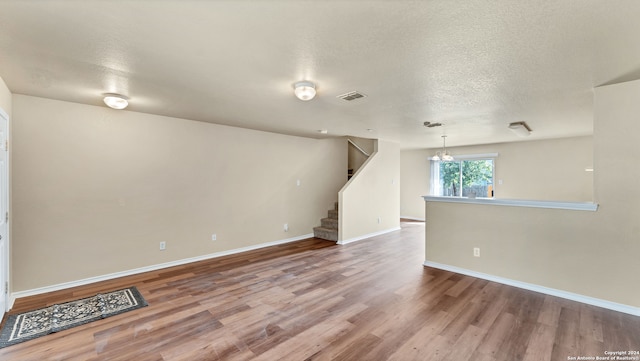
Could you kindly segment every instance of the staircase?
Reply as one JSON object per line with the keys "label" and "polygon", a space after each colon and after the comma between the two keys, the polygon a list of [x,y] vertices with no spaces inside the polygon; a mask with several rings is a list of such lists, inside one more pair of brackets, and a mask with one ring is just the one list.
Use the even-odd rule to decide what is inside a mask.
{"label": "staircase", "polygon": [[328,218],[321,218],[321,226],[313,228],[314,233],[314,237],[317,238],[338,242],[338,203],[337,201],[333,210],[328,210]]}

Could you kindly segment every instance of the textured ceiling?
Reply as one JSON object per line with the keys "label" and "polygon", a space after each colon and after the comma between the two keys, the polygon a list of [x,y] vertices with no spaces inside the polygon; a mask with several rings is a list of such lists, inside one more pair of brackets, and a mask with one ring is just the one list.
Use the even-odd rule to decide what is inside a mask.
{"label": "textured ceiling", "polygon": [[[403,149],[441,146],[440,136],[446,133],[448,146],[523,140],[506,129],[509,122],[526,121],[534,131],[528,140],[592,134],[593,87],[640,78],[640,1],[568,0],[540,1],[218,1],[0,1],[0,6],[0,73],[11,92],[102,106],[101,94],[108,92],[125,93],[130,99],[129,110],[302,136],[317,137],[349,135],[398,141]],[[318,96],[306,103],[293,97],[292,83],[309,79],[317,84]],[[348,103],[335,97],[355,89],[368,97]],[[444,127],[427,129],[422,124],[426,121],[443,123]],[[316,132],[327,128],[327,135]]]}

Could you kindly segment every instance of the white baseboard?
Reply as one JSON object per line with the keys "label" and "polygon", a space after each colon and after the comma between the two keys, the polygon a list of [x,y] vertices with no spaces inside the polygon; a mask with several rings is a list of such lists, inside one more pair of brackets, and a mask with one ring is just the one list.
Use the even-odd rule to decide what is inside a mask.
{"label": "white baseboard", "polygon": [[68,282],[22,291],[12,292],[9,301],[9,305],[8,310],[12,307],[16,299],[23,297],[31,296],[65,289],[113,279],[162,269],[186,264],[240,253],[272,246],[279,245],[314,237],[312,233],[299,236],[240,248],[210,254],[168,262],[134,269],[125,271],[112,273],[104,275]]}
{"label": "white baseboard", "polygon": [[409,216],[400,216],[401,219],[406,219],[410,220],[419,221],[425,222],[425,218],[420,218]]}
{"label": "white baseboard", "polygon": [[640,308],[595,298],[578,294],[519,281],[483,273],[457,267],[429,261],[425,261],[423,265],[470,276],[495,282],[536,292],[571,300],[620,312],[636,316],[640,316]]}
{"label": "white baseboard", "polygon": [[337,244],[342,245],[358,241],[372,237],[388,233],[402,229],[399,227],[395,227],[393,228],[388,229],[381,231],[372,233],[357,237],[351,238],[346,240],[338,241]]}

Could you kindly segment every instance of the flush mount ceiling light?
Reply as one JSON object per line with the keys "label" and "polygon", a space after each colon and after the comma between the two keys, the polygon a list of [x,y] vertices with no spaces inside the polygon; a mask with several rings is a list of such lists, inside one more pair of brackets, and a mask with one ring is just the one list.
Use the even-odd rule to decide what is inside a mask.
{"label": "flush mount ceiling light", "polygon": [[438,151],[432,158],[432,160],[437,161],[453,161],[454,157],[450,155],[446,149],[446,135],[442,135],[443,141],[443,146],[442,151]]}
{"label": "flush mount ceiling light", "polygon": [[314,98],[316,94],[315,86],[312,82],[306,81],[302,81],[294,83],[294,92],[297,98],[303,101],[308,101]]}
{"label": "flush mount ceiling light", "polygon": [[509,129],[513,131],[517,136],[524,137],[529,136],[532,130],[531,129],[525,122],[514,122],[509,124]]}
{"label": "flush mount ceiling light", "polygon": [[120,110],[126,108],[128,105],[128,101],[127,97],[118,94],[110,93],[106,93],[108,94],[104,94],[104,102],[107,106],[111,108]]}

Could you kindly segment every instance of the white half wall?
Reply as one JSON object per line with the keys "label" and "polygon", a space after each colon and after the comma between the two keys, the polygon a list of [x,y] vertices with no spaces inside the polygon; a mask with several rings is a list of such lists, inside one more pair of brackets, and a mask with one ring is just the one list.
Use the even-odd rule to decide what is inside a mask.
{"label": "white half wall", "polygon": [[[637,219],[640,214],[640,188],[637,183],[640,178],[640,148],[637,141],[640,125],[637,119],[640,112],[640,80],[600,87],[595,89],[594,148],[594,200],[599,206],[596,212],[553,209],[496,206],[477,204],[426,202],[426,262],[436,263],[601,300],[634,308],[630,313],[638,314],[640,307],[640,288],[637,287],[640,273],[640,224]],[[473,257],[473,247],[480,248],[481,257]]]}

